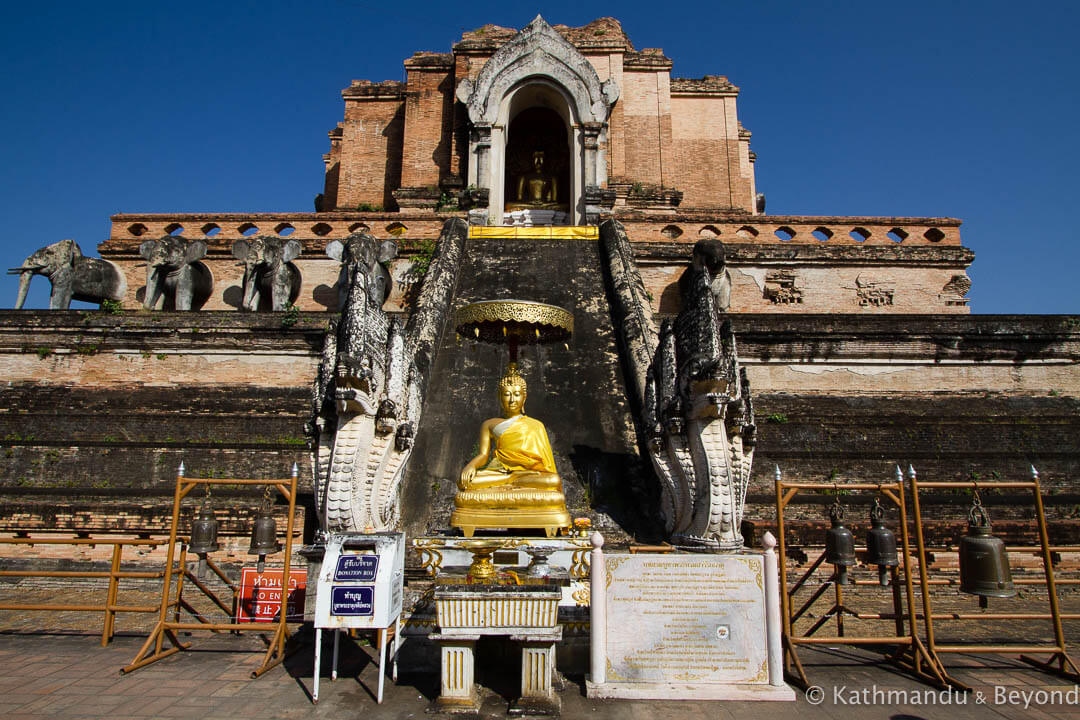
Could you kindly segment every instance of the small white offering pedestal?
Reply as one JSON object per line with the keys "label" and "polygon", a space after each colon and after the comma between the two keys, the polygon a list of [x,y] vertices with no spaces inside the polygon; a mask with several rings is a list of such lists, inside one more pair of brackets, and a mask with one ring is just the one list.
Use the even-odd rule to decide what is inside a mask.
{"label": "small white offering pedestal", "polygon": [[557,623],[557,613],[562,591],[558,584],[537,583],[525,585],[437,584],[435,594],[438,631],[428,637],[440,645],[441,667],[440,697],[435,701],[437,709],[444,712],[476,712],[480,706],[474,678],[475,646],[481,636],[505,636],[521,645],[522,652],[521,697],[510,707],[510,714],[531,715],[559,715],[560,701],[554,691],[555,661],[555,644],[561,640],[563,630]]}

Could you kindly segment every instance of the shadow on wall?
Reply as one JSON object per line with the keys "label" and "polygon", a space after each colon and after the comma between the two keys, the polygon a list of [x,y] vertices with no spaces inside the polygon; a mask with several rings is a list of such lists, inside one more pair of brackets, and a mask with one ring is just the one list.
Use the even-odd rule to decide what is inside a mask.
{"label": "shadow on wall", "polygon": [[394,116],[384,129],[382,134],[386,139],[386,154],[384,182],[383,209],[390,211],[398,209],[392,191],[401,186],[404,125],[404,103],[398,109]]}
{"label": "shadow on wall", "polygon": [[616,524],[637,540],[652,541],[662,537],[663,530],[655,514],[646,511],[659,505],[659,494],[654,482],[649,481],[653,476],[651,469],[645,466],[637,455],[628,453],[613,453],[582,445],[575,445],[569,456],[576,479],[576,488],[566,487],[572,478],[563,478],[569,505],[576,505],[574,496],[579,492],[583,494],[583,503],[588,509],[608,515]]}
{"label": "shadow on wall", "polygon": [[320,284],[312,291],[312,298],[315,302],[332,311],[338,311],[338,291],[336,287],[332,287],[325,284]]}
{"label": "shadow on wall", "polygon": [[240,309],[243,301],[243,295],[242,288],[237,285],[233,285],[225,289],[223,293],[222,299],[224,303],[236,309]]}

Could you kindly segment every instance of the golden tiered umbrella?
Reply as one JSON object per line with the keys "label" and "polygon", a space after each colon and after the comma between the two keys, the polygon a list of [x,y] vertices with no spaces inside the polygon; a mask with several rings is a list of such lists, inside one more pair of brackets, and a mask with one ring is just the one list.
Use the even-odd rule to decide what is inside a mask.
{"label": "golden tiered umbrella", "polygon": [[573,332],[573,315],[565,309],[549,304],[520,300],[489,300],[471,303],[458,310],[455,319],[456,331],[463,337],[493,344],[505,344],[509,346],[509,362],[517,362],[519,345],[567,343]]}

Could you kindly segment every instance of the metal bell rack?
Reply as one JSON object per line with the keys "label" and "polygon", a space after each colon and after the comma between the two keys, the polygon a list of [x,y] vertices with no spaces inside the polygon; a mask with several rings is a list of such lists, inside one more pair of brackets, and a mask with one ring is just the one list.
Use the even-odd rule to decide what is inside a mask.
{"label": "metal bell rack", "polygon": [[[1005,481],[927,482],[919,481],[914,469],[910,465],[907,475],[913,506],[917,546],[919,555],[919,578],[921,586],[923,611],[920,617],[924,622],[927,645],[934,658],[940,653],[962,653],[1019,654],[1019,659],[1043,671],[1064,677],[1074,682],[1080,682],[1080,671],[1068,654],[1062,623],[1062,618],[1077,619],[1075,615],[1065,616],[1060,612],[1046,521],[1041,494],[1038,471],[1031,466],[1031,481]],[[1017,580],[1015,584],[1026,585],[1046,584],[1050,613],[933,613],[930,592],[930,585],[952,584],[947,580],[931,581],[927,562],[919,497],[921,492],[928,489],[969,489],[975,492],[992,489],[1030,490],[1035,510],[1044,569],[1044,579]],[[999,620],[1052,620],[1054,643],[1038,645],[980,644],[972,643],[961,645],[939,644],[936,639],[934,620],[992,622]],[[957,688],[971,690],[966,685],[950,678],[950,682]],[[1045,661],[1034,658],[1029,654],[1049,654],[1049,659]]]}
{"label": "metal bell rack", "polygon": [[[258,677],[284,660],[286,642],[289,636],[286,607],[287,599],[287,581],[289,577],[294,531],[298,475],[297,466],[293,466],[291,477],[283,479],[186,478],[182,463],[177,474],[158,621],[131,663],[121,669],[121,673],[128,673],[169,656],[181,650],[189,649],[192,644],[179,641],[177,631],[209,630],[216,633],[227,632],[255,632],[266,633],[269,628],[263,623],[213,622],[201,615],[182,599],[182,590],[185,577],[194,583],[223,609],[228,609],[186,569],[187,546],[177,537],[181,505],[185,497],[199,485],[262,486],[275,489],[289,502],[284,544],[283,585],[281,595],[281,609],[262,664],[250,674],[252,678]],[[181,607],[195,615],[196,622],[182,622],[179,615]],[[181,545],[176,581],[172,582],[177,545]],[[210,562],[210,568],[236,592],[236,587]],[[167,639],[172,647],[164,647]]]}
{"label": "metal bell rack", "polygon": [[[943,689],[954,683],[935,654],[918,638],[911,564],[911,549],[907,524],[903,477],[898,467],[896,482],[873,483],[785,482],[778,467],[775,471],[775,483],[779,553],[779,577],[781,592],[783,662],[785,673],[804,688],[810,685],[797,651],[799,645],[893,646],[894,650],[886,655],[886,659],[922,680]],[[899,511],[900,544],[901,564],[885,569],[891,577],[892,612],[866,613],[854,611],[845,604],[843,588],[836,575],[820,585],[796,611],[792,609],[796,593],[809,582],[826,559],[826,552],[822,553],[794,584],[788,587],[784,511],[799,491],[841,491],[871,491],[889,500]],[[894,633],[872,636],[845,635],[844,617],[860,620],[892,620],[895,628]],[[831,584],[834,589],[834,604],[803,634],[796,634],[793,627],[828,590]],[[836,621],[836,635],[826,636],[817,634],[831,619]],[[855,585],[879,586],[879,580],[854,580]]]}

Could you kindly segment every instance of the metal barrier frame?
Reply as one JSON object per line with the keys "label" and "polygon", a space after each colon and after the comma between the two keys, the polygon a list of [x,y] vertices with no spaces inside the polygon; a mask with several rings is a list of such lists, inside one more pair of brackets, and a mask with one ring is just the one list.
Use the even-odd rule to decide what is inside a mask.
{"label": "metal barrier frame", "polygon": [[155,606],[139,606],[121,605],[117,603],[119,579],[159,579],[165,576],[165,571],[121,571],[122,552],[125,545],[154,547],[165,544],[163,540],[137,538],[95,538],[83,537],[69,538],[16,537],[12,538],[0,538],[0,545],[90,545],[112,545],[112,553],[110,571],[74,571],[0,570],[0,577],[102,578],[109,578],[106,600],[103,604],[36,604],[0,603],[0,610],[39,611],[104,612],[104,620],[101,639],[101,647],[107,646],[115,634],[115,617],[117,612],[152,613],[159,609]]}
{"label": "metal barrier frame", "polygon": [[[182,590],[185,577],[194,578],[186,568],[187,546],[181,542],[180,569],[178,574],[176,597],[172,598],[173,557],[176,551],[180,507],[185,497],[199,485],[223,485],[272,486],[288,500],[288,514],[284,548],[283,581],[279,619],[262,663],[251,675],[255,679],[283,661],[285,657],[285,645],[289,635],[287,619],[287,590],[293,543],[298,474],[298,467],[294,464],[290,479],[266,479],[186,478],[182,463],[177,473],[167,555],[158,622],[130,664],[122,668],[121,672],[128,673],[176,653],[190,648],[191,644],[181,642],[175,631],[207,630],[218,632],[265,632],[267,628],[256,623],[213,622],[195,612],[197,622],[181,622],[178,615],[182,606]],[[174,609],[173,618],[168,617],[170,606]],[[169,648],[163,647],[166,639],[173,645]],[[223,575],[217,567],[213,566],[216,574]]]}
{"label": "metal barrier frame", "polygon": [[[775,484],[779,553],[779,575],[782,619],[783,665],[785,673],[805,689],[810,684],[797,653],[797,645],[843,644],[863,646],[892,645],[897,648],[885,658],[922,680],[943,689],[956,684],[930,647],[925,646],[918,636],[914,604],[914,592],[911,569],[911,550],[907,522],[903,477],[898,467],[896,482],[884,483],[784,482],[778,466],[775,471]],[[890,568],[893,602],[893,613],[858,613],[845,606],[842,588],[832,577],[821,585],[796,613],[792,613],[792,597],[811,577],[824,560],[824,552],[813,562],[808,570],[788,590],[784,510],[800,490],[830,490],[874,491],[887,498],[899,509],[901,541],[899,547],[903,561],[903,576],[907,607],[904,612],[897,567]],[[864,620],[894,620],[896,629],[892,636],[854,637],[844,635],[844,615]],[[803,636],[795,635],[794,623],[825,594],[830,584],[835,587],[835,603]],[[814,634],[832,618],[836,619],[837,635],[827,637]],[[877,580],[860,580],[857,585],[879,585]],[[903,629],[906,618],[909,630]],[[792,665],[796,674],[789,672]]]}
{"label": "metal barrier frame", "polygon": [[[1019,659],[1043,671],[1061,676],[1075,682],[1080,682],[1080,671],[1067,652],[1057,594],[1044,508],[1041,496],[1038,472],[1032,465],[1030,481],[1010,481],[923,482],[918,480],[914,468],[909,466],[907,479],[910,486],[913,505],[923,601],[923,618],[927,642],[932,653],[966,653],[1019,654]],[[982,613],[975,615],[956,613],[933,614],[929,588],[931,584],[926,559],[919,494],[923,489],[966,489],[974,490],[985,489],[1023,489],[1032,491],[1045,574],[1043,581],[1047,587],[1050,613]],[[990,644],[942,645],[937,643],[933,623],[934,619],[963,621],[976,620],[1029,620],[1048,619],[1052,621],[1055,641],[1054,645],[996,645]],[[1050,658],[1044,662],[1031,657],[1026,653],[1049,654]],[[969,690],[967,686],[954,681],[958,687]]]}

